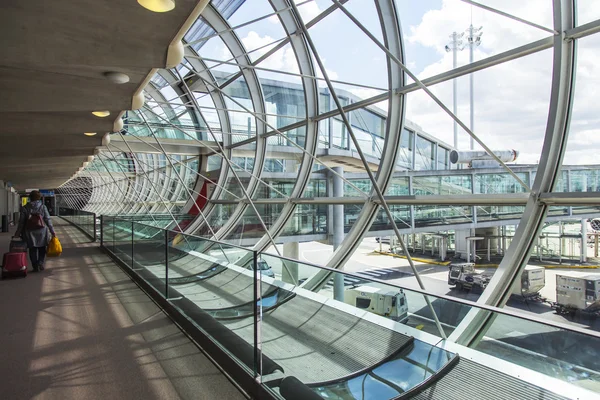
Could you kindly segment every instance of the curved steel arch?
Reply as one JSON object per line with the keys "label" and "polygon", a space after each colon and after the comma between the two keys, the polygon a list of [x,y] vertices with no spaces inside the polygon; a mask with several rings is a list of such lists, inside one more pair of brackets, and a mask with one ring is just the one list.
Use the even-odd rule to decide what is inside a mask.
{"label": "curved steel arch", "polygon": [[[280,12],[278,16],[290,40],[290,44],[296,57],[300,73],[306,75],[302,78],[305,100],[306,125],[305,132],[305,150],[315,156],[318,144],[318,129],[319,121],[314,120],[319,111],[319,94],[317,81],[306,76],[315,76],[315,70],[308,47],[299,28],[298,16],[294,14],[290,4],[290,0],[270,0],[273,9]],[[309,182],[314,162],[312,157],[304,153],[298,173],[296,184],[292,190],[291,197],[301,197],[306,189]],[[297,205],[288,201],[281,210],[279,218],[275,221],[270,229],[271,237],[277,238],[293,215]],[[269,236],[265,234],[253,248],[257,251],[263,251],[271,245]]]}
{"label": "curved steel arch", "polygon": [[[242,42],[235,31],[231,30],[228,22],[211,4],[203,11],[203,16],[213,29],[218,32],[225,32],[219,35],[240,66],[241,71],[249,91],[251,101],[253,105],[254,112],[259,115],[266,115],[266,108],[260,82],[255,70],[243,67],[252,64]],[[267,141],[262,137],[266,130],[266,126],[260,119],[255,119],[256,127],[256,147],[255,160],[251,177],[245,190],[251,200],[259,186],[259,179],[262,175],[266,154],[266,149]],[[213,239],[218,240],[223,238],[236,226],[238,222],[243,216],[248,206],[248,203],[240,203],[235,209],[228,222],[221,227]],[[242,185],[241,180],[238,184]]]}
{"label": "curved steel arch", "polygon": [[[529,199],[517,230],[509,248],[498,269],[478,302],[483,304],[501,307],[507,302],[513,285],[520,276],[527,263],[534,244],[543,226],[549,206],[539,201],[541,195],[551,192],[556,184],[566,148],[572,108],[575,79],[576,41],[567,39],[563,36],[564,32],[576,26],[575,0],[553,0],[554,29],[561,34],[555,35],[553,45],[553,68],[551,97],[543,149],[536,176]],[[494,315],[484,311],[471,310],[451,335],[450,340],[466,345],[472,345],[478,341],[494,322]]]}
{"label": "curved steel arch", "polygon": [[[405,114],[405,94],[395,94],[395,89],[405,85],[405,75],[401,68],[388,57],[386,59],[388,67],[388,85],[389,91],[388,102],[388,114],[386,130],[386,139],[382,153],[383,157],[375,179],[384,194],[388,187],[395,169],[400,147],[401,134],[403,130]],[[352,228],[326,265],[332,268],[341,268],[351,257],[368,231],[379,210],[380,205],[371,201],[367,201]],[[385,46],[401,61],[405,60],[401,28],[395,4],[393,0],[375,2],[382,27]],[[322,271],[305,282],[304,287],[313,290],[323,286],[330,277],[330,272]],[[374,195],[373,188],[370,196]]]}
{"label": "curved steel arch", "polygon": [[[224,97],[222,93],[218,91],[210,90],[209,94],[212,101],[215,106],[222,132],[231,132],[232,126]],[[188,61],[200,78],[217,85],[217,81],[206,64],[199,59],[190,57]],[[229,174],[229,165],[223,157],[221,160],[221,172],[216,186],[211,196],[211,199],[217,199],[224,193],[222,188],[226,187]],[[181,90],[185,93],[188,100],[204,122],[208,127],[208,123],[201,110],[197,108],[194,96],[188,85],[181,84]],[[222,156],[231,158],[232,151],[229,147],[232,138],[231,135],[222,135],[225,152]],[[186,232],[193,233],[202,227],[206,222],[198,218],[186,228]],[[214,203],[208,202],[204,212],[207,220],[210,221],[211,215],[215,208]],[[186,47],[186,54],[193,55],[197,55],[192,48]]]}

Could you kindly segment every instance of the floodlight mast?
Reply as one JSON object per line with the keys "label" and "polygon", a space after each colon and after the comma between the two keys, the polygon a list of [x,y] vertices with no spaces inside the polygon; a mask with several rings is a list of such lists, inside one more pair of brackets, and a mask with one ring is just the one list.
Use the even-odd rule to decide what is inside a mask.
{"label": "floodlight mast", "polygon": [[[469,48],[469,55],[471,65],[474,61],[474,48],[481,44],[481,37],[483,33],[482,28],[484,27],[474,28],[472,23],[466,31],[467,35],[467,40]],[[474,133],[474,73],[470,73],[470,130]],[[474,140],[472,136],[470,139],[470,149],[474,151]]]}
{"label": "floodlight mast", "polygon": [[[446,53],[447,52],[453,51],[453,69],[457,69],[457,51],[461,51],[465,48],[465,43],[462,38],[464,37],[464,32],[462,33],[453,32],[450,36],[451,40],[449,44],[445,46]],[[453,81],[453,111],[454,115],[458,115],[457,108],[457,77]],[[458,126],[456,121],[454,121],[454,148],[458,150]]]}

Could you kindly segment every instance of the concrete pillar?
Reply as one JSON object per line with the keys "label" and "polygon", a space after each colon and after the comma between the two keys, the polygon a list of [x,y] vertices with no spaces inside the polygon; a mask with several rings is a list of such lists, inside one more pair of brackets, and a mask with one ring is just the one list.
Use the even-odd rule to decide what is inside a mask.
{"label": "concrete pillar", "polygon": [[[344,227],[344,205],[333,205],[332,223],[333,229],[332,243],[334,252],[340,246],[345,236]],[[334,299],[341,301],[344,301],[344,280],[342,274],[335,274],[334,279]],[[333,188],[333,197],[343,197],[344,193],[344,182],[340,176],[332,174]],[[333,167],[333,170],[338,174],[343,175],[343,167]]]}
{"label": "concrete pillar", "polygon": [[581,253],[580,262],[584,263],[587,262],[587,220],[582,218],[581,223]]}
{"label": "concrete pillar", "polygon": [[470,257],[471,248],[470,250],[471,241],[469,240],[468,240],[466,242],[466,259],[467,263],[469,263],[471,262]]}
{"label": "concrete pillar", "polygon": [[[282,265],[282,282],[290,283],[294,285],[298,285],[298,265],[299,264],[287,261],[284,261],[286,265]],[[299,259],[299,242],[291,242],[289,243],[283,243],[283,256],[289,258],[297,260]]]}
{"label": "concrete pillar", "polygon": [[447,254],[448,238],[444,236],[445,237],[440,238],[440,258],[442,261],[446,260]]}
{"label": "concrete pillar", "polygon": [[561,220],[559,223],[559,253],[560,251],[559,258],[559,263],[562,264],[562,257],[566,252],[566,246],[564,238],[563,239],[564,229],[563,223]]}
{"label": "concrete pillar", "polygon": [[455,254],[458,256],[460,253],[460,258],[465,259],[467,258],[467,254],[469,254],[468,242],[467,237],[471,236],[471,231],[472,230],[468,229],[455,230]]}

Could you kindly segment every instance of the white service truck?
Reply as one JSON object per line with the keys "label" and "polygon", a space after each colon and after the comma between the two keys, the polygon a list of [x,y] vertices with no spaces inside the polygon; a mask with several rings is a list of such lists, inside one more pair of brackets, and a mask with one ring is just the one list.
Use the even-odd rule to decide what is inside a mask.
{"label": "white service truck", "polygon": [[[483,291],[489,283],[492,275],[484,272],[476,272],[474,263],[458,263],[449,265],[448,284],[454,286],[459,290],[468,290]],[[545,285],[545,268],[540,266],[533,266],[527,265],[521,275],[521,279],[515,282],[512,291],[513,295],[528,299],[539,296],[539,292]]]}
{"label": "white service truck", "polygon": [[344,293],[344,302],[360,309],[364,309],[371,312],[391,319],[398,322],[405,322],[408,318],[408,308],[406,296],[402,289],[398,289],[398,291],[391,291],[388,289],[382,289],[370,286],[365,285],[347,289]]}
{"label": "white service truck", "polygon": [[559,314],[573,314],[579,311],[598,315],[600,312],[600,274],[589,275],[585,276],[578,276],[568,273],[556,274],[556,302],[554,306],[556,310]]}

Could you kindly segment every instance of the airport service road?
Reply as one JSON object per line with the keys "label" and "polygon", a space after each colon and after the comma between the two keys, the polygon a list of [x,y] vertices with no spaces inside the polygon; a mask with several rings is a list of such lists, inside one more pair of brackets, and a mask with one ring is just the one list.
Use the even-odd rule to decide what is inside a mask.
{"label": "airport service road", "polygon": [[[418,284],[406,259],[376,254],[373,250],[379,250],[380,246],[373,238],[365,238],[359,247],[345,266],[344,271],[359,273],[367,279],[372,277],[407,288],[419,288]],[[479,293],[460,292],[450,287],[447,283],[448,267],[415,262],[416,267],[427,290],[435,293],[476,301],[479,297]],[[507,307],[552,321],[572,324],[581,327],[600,331],[600,319],[593,320],[583,317],[567,317],[556,314],[549,304],[532,302],[524,302],[516,299],[512,299],[508,302]],[[309,262],[322,265],[332,256],[333,250],[331,246],[315,242],[300,243],[300,259]],[[566,273],[567,269],[546,269],[546,287],[541,291],[541,295],[551,301],[555,301],[555,295],[556,274]],[[509,323],[509,327],[498,332],[497,337],[506,337],[518,335],[524,332],[511,328]],[[588,275],[596,271],[581,269],[581,270],[568,269],[568,272],[582,276]],[[415,298],[416,306],[421,307],[425,305],[422,295]],[[346,286],[358,283],[346,278]],[[490,274],[494,273],[496,269],[487,269]],[[383,244],[384,251],[387,245]]]}

